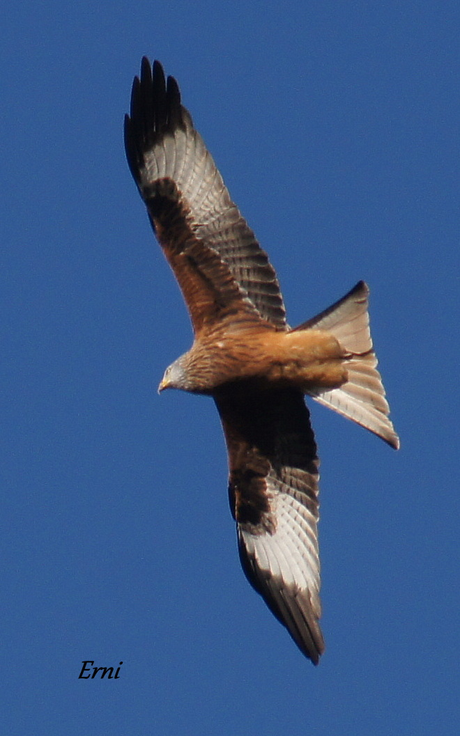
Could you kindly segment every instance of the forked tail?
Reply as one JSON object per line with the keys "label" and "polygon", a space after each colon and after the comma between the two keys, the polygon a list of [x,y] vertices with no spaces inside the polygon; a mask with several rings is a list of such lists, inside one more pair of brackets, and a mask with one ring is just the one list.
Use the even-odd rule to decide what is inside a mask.
{"label": "forked tail", "polygon": [[389,418],[389,405],[385,398],[385,393],[380,374],[376,367],[378,362],[374,351],[369,326],[368,301],[369,287],[361,280],[347,295],[320,314],[296,328],[296,330],[312,328],[328,331],[337,339],[346,352],[346,366],[348,374],[348,380],[338,388],[313,390],[308,392],[315,400],[363,426],[382,438],[395,449],[399,449],[399,439]]}

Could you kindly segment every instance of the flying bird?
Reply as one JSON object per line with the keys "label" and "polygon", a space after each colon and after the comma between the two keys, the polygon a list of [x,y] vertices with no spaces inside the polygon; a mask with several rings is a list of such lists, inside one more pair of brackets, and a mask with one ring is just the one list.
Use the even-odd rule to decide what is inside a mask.
{"label": "flying bird", "polygon": [[182,105],[178,86],[173,76],[166,79],[161,64],[142,59],[141,75],[133,80],[130,115],[125,116],[125,144],[128,164],[148,211],[153,230],[181,288],[191,319],[195,339],[191,348],[168,367],[158,389],[174,388],[213,397],[221,419],[228,451],[230,508],[236,522],[240,559],[247,578],[302,651],[316,665],[325,647],[320,625],[320,566],[318,548],[318,453],[304,396],[308,395],[373,432],[396,449],[400,443],[388,415],[389,411],[369,330],[367,285],[361,281],[344,297],[317,316],[292,329],[287,324],[283,299],[274,269],[232,199],[188,111]]}

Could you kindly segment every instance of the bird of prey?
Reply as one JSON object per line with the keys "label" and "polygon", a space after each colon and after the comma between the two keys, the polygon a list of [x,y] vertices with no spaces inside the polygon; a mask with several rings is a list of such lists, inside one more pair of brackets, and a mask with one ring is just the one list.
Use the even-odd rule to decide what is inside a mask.
{"label": "bird of prey", "polygon": [[368,288],[362,280],[348,294],[323,312],[292,330],[287,324],[284,305],[275,271],[232,199],[188,111],[182,105],[178,86],[173,76],[166,79],[161,64],[143,59],[140,78],[134,77],[130,114],[125,117],[125,142],[128,164],[148,211],[153,230],[181,288],[191,319],[195,338],[191,348],[168,367],[158,389],[174,388],[213,397],[220,415],[228,449],[230,506],[236,523],[240,558],[245,574],[301,650],[316,665],[325,647],[320,626],[320,567],[318,549],[318,462],[317,449],[304,398],[306,394],[375,433],[396,449],[400,442],[388,417],[389,411],[370,335],[368,312]]}

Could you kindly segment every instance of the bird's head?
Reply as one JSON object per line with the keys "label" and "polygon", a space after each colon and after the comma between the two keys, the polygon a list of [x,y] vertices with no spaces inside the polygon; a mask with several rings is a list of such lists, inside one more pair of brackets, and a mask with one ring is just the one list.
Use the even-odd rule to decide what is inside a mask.
{"label": "bird's head", "polygon": [[188,391],[193,390],[189,379],[186,365],[185,356],[183,355],[171,364],[166,370],[158,388],[158,393],[162,392],[165,389],[173,388]]}

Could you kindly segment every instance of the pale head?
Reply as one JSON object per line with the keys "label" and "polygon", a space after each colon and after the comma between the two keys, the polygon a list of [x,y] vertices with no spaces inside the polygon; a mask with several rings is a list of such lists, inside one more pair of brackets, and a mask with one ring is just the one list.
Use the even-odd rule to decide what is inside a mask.
{"label": "pale head", "polygon": [[189,391],[193,391],[193,385],[188,376],[186,354],[184,354],[171,364],[167,368],[161,381],[158,388],[159,393],[165,389],[171,388]]}

